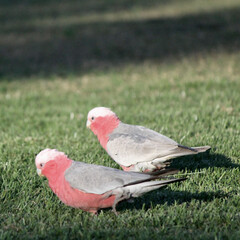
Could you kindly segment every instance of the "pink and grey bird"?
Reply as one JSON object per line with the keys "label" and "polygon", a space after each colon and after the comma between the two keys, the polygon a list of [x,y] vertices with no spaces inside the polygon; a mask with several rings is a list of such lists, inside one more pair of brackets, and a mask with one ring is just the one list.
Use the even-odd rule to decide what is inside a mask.
{"label": "pink and grey bird", "polygon": [[150,172],[162,169],[169,165],[171,159],[182,156],[196,154],[207,151],[211,146],[193,147],[187,147],[177,143],[177,142],[159,133],[145,127],[141,126],[125,124],[126,123],[121,122],[117,115],[108,108],[102,107],[97,107],[88,112],[87,123],[87,127],[90,128],[97,137],[100,143],[110,156],[114,160],[126,171],[145,172]]}
{"label": "pink and grey bird", "polygon": [[[177,172],[174,170],[163,170],[154,175],[141,173],[129,172],[125,172],[121,170],[111,168],[98,165],[89,164],[81,162],[77,162],[70,159],[65,154],[54,149],[45,149],[36,156],[35,162],[38,174],[47,178],[50,187],[62,202],[69,206],[77,208],[96,214],[99,209],[104,208],[112,207],[115,213],[118,202],[134,197],[138,197],[145,193],[162,187],[174,182],[185,180],[184,178],[176,179],[166,179],[166,176]],[[165,180],[151,181],[154,179],[160,178],[165,176]]]}

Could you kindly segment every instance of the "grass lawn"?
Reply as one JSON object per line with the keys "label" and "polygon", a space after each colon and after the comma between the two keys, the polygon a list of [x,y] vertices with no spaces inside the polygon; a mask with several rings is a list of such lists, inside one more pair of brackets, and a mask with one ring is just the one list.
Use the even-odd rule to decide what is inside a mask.
{"label": "grass lawn", "polygon": [[[18,1],[1,1],[0,6],[0,239],[180,239],[239,239],[240,233],[240,44],[240,4],[238,0],[168,1],[126,1],[91,0],[85,1]],[[100,146],[95,136],[86,127],[87,112],[95,106],[110,106],[123,122],[146,126],[162,133],[187,146],[211,145],[212,151],[201,155],[175,159],[171,166],[180,169],[179,176],[187,176],[188,180],[145,195],[132,203],[124,202],[118,205],[119,217],[115,216],[110,209],[101,210],[98,217],[93,217],[88,213],[65,206],[51,191],[46,180],[37,175],[34,160],[37,153],[44,148],[54,148],[66,152],[71,159],[119,168]]]}

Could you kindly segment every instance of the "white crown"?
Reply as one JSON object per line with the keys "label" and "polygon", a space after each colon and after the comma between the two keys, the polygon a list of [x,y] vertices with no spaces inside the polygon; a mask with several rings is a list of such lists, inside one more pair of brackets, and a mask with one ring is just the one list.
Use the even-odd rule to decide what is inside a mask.
{"label": "white crown", "polygon": [[117,115],[113,112],[112,112],[110,108],[102,107],[96,107],[89,111],[88,115],[88,119],[92,117],[96,117],[94,118],[100,117],[104,117],[110,115]]}

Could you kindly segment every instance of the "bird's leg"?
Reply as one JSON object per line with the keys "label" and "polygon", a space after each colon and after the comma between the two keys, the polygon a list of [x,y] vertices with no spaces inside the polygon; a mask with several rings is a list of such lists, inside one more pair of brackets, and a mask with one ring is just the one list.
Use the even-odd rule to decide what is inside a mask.
{"label": "bird's leg", "polygon": [[160,162],[156,161],[159,159],[155,159],[152,164],[154,165],[156,169],[154,169],[158,171],[159,170],[163,170],[170,165],[171,161],[171,159],[167,160],[163,161],[165,162]]}
{"label": "bird's leg", "polygon": [[112,210],[117,217],[119,213],[116,211],[116,205],[113,205],[112,208]]}
{"label": "bird's leg", "polygon": [[116,196],[116,197],[112,206],[112,210],[117,217],[118,213],[116,210],[116,206],[118,202],[119,197]]}
{"label": "bird's leg", "polygon": [[125,197],[127,196],[124,196],[120,197],[116,195],[116,197],[112,206],[112,209],[115,215],[116,215],[117,217],[118,213],[116,210],[116,205],[121,201],[127,198]]}

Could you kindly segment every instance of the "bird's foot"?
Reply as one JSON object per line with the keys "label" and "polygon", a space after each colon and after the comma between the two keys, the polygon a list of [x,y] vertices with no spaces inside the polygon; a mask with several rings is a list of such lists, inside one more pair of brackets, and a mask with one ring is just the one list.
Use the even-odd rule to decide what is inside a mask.
{"label": "bird's foot", "polygon": [[115,215],[118,216],[119,214],[119,212],[117,212],[115,206],[112,210]]}
{"label": "bird's foot", "polygon": [[89,212],[90,212],[92,216],[98,216],[98,210],[89,210]]}

